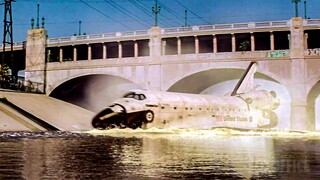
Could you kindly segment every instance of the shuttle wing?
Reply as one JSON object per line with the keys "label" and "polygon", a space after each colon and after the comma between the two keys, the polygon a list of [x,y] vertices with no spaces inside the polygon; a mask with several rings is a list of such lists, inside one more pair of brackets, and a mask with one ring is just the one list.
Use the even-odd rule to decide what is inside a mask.
{"label": "shuttle wing", "polygon": [[257,67],[257,63],[254,61],[252,61],[246,70],[246,71],[241,78],[235,87],[232,93],[231,92],[231,96],[236,96],[234,95],[245,93],[251,91],[255,88],[254,81],[254,74],[256,71]]}

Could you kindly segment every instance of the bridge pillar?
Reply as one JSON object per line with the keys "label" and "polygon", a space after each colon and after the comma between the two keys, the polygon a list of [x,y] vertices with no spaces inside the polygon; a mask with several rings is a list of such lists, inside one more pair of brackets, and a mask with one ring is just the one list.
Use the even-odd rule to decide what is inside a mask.
{"label": "bridge pillar", "polygon": [[77,50],[76,46],[73,46],[73,61],[77,61]]}
{"label": "bridge pillar", "polygon": [[103,59],[106,59],[107,57],[107,47],[105,43],[103,43]]}
{"label": "bridge pillar", "polygon": [[134,41],[134,57],[138,57],[138,52],[139,50],[138,47],[139,49],[137,41]]}
{"label": "bridge pillar", "polygon": [[312,106],[308,105],[307,96],[307,82],[304,81],[305,77],[305,68],[306,68],[303,61],[297,60],[292,60],[292,79],[290,85],[288,85],[288,89],[291,95],[291,127],[289,128],[296,130],[306,130],[311,131],[315,130],[315,120],[311,113],[314,112],[315,105]]}
{"label": "bridge pillar", "polygon": [[199,54],[199,41],[198,36],[195,35],[194,37],[195,39],[195,54]]}
{"label": "bridge pillar", "polygon": [[48,61],[49,62],[50,62],[51,50],[52,49],[48,49],[47,52],[47,57],[46,57]]}
{"label": "bridge pillar", "polygon": [[159,26],[156,26],[151,28],[150,39],[149,45],[150,55],[153,61],[158,61],[160,60],[161,52],[161,30]]}
{"label": "bridge pillar", "polygon": [[305,33],[304,36],[304,45],[305,49],[308,49],[308,33]]}
{"label": "bridge pillar", "polygon": [[315,126],[314,119],[310,119],[308,113],[310,110],[308,106],[307,99],[307,84],[308,86],[307,77],[307,67],[304,56],[304,48],[305,43],[303,23],[302,18],[296,17],[291,19],[290,38],[290,47],[291,69],[291,79],[288,88],[291,95],[292,102],[291,103],[291,129],[298,130],[314,130]]}
{"label": "bridge pillar", "polygon": [[254,33],[252,32],[250,32],[250,36],[251,44],[250,42],[251,46],[251,51],[255,51],[255,40]]}
{"label": "bridge pillar", "polygon": [[236,41],[235,34],[234,33],[230,34],[232,35],[232,52],[236,52]]}
{"label": "bridge pillar", "polygon": [[296,17],[291,19],[290,38],[290,51],[291,59],[302,59],[303,61],[304,55],[304,31],[303,22],[301,17]]}
{"label": "bridge pillar", "polygon": [[122,45],[120,41],[118,43],[118,58],[122,58]]}
{"label": "bridge pillar", "polygon": [[215,34],[213,34],[213,53],[217,53],[217,38]]}
{"label": "bridge pillar", "polygon": [[161,87],[161,83],[162,75],[161,70],[162,72],[162,66],[160,62],[161,60],[161,51],[163,50],[162,54],[163,53],[165,53],[165,46],[161,46],[161,40],[162,42],[161,34],[161,30],[159,26],[155,26],[151,28],[149,32],[150,37],[148,38],[150,39],[149,44],[149,49],[150,59],[151,63],[150,63],[145,67],[146,71],[145,80],[145,84],[148,89],[155,90],[162,90]]}
{"label": "bridge pillar", "polygon": [[27,82],[26,86],[31,86],[36,89],[43,93],[45,93],[46,74],[46,52],[47,34],[46,30],[42,28],[38,29],[33,29],[29,30],[27,34],[26,51],[26,64],[25,79]]}
{"label": "bridge pillar", "polygon": [[63,50],[61,46],[59,49],[59,61],[62,62],[63,62]]}
{"label": "bridge pillar", "polygon": [[179,37],[177,37],[177,54],[180,55],[181,55],[181,38]]}
{"label": "bridge pillar", "polygon": [[162,55],[166,55],[166,40],[164,39],[163,38],[161,47],[162,49]]}
{"label": "bridge pillar", "polygon": [[273,31],[270,31],[270,50],[273,51],[274,51],[275,47],[274,42],[274,35]]}
{"label": "bridge pillar", "polygon": [[91,60],[92,58],[92,54],[91,56],[92,52],[92,49],[90,44],[88,44],[88,60]]}

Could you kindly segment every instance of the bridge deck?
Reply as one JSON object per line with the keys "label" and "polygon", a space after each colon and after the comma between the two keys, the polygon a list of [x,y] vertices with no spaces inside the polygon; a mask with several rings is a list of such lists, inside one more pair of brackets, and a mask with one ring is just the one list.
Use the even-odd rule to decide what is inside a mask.
{"label": "bridge deck", "polygon": [[[76,131],[89,130],[93,129],[91,125],[91,120],[94,115],[94,113],[90,111],[74,105],[52,98],[45,95],[12,92],[8,92],[0,91],[0,97],[5,99],[19,108],[25,111],[42,120],[46,123],[60,130],[67,131]],[[43,130],[43,128],[36,127],[36,125],[28,120],[18,117],[17,112],[8,112],[8,108],[5,107],[5,105],[1,105],[0,110],[0,114],[1,120],[4,120],[2,124],[4,129],[28,131]],[[9,127],[5,127],[6,124]]]}

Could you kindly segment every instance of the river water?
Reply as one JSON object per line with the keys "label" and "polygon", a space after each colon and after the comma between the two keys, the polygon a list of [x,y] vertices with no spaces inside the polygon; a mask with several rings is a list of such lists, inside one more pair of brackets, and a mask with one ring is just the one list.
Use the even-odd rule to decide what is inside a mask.
{"label": "river water", "polygon": [[43,132],[39,133],[19,132],[10,132],[0,133],[0,179],[127,179],[320,179],[320,137],[318,133],[282,132],[244,132],[227,129],[201,130],[179,130],[175,129],[167,130],[152,129],[148,130],[115,130],[105,131],[94,131],[77,133],[61,132]]}

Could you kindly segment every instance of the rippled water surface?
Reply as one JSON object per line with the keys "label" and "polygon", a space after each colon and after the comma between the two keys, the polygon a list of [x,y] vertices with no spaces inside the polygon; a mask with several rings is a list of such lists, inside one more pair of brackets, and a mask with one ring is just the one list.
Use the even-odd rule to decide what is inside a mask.
{"label": "rippled water surface", "polygon": [[155,130],[112,130],[107,132],[101,131],[86,133],[51,132],[45,133],[0,133],[0,179],[210,179],[320,179],[320,140],[318,135],[308,135],[296,133],[278,133],[272,134],[259,132],[249,133],[234,133],[235,131],[216,130],[206,131],[184,130],[161,131]]}

